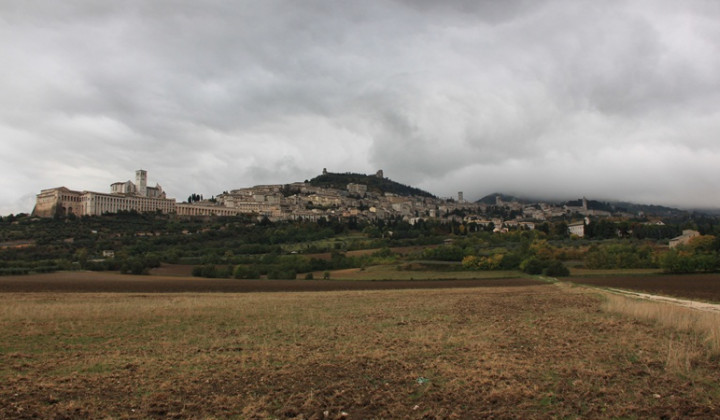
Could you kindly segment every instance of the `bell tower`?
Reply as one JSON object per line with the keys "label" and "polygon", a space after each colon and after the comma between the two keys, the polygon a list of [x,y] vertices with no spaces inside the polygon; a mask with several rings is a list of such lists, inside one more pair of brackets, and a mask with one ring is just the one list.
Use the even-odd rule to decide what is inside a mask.
{"label": "bell tower", "polygon": [[136,171],[136,186],[138,194],[143,197],[147,196],[147,171],[141,169]]}

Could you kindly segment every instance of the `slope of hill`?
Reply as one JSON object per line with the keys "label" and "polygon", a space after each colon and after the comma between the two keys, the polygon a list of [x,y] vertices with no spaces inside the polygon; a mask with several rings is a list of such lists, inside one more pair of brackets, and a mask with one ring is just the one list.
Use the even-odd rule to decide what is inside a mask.
{"label": "slope of hill", "polygon": [[[588,200],[588,208],[592,210],[601,210],[611,212],[622,212],[634,214],[643,213],[647,215],[652,215],[666,217],[685,215],[687,211],[682,210],[665,206],[648,204],[640,204],[628,202],[616,201],[607,201]],[[560,206],[564,205],[577,207],[582,206],[582,199],[571,200],[567,201],[547,199],[528,199],[500,193],[492,193],[480,199],[476,202],[491,205],[495,205],[496,201],[496,197],[500,197],[503,202],[517,202],[527,204],[537,202],[544,202]]]}
{"label": "slope of hill", "polygon": [[[593,200],[587,200],[587,205],[589,210],[595,210],[606,211],[611,212],[620,210],[615,208],[610,203]],[[565,202],[564,205],[572,207],[580,207],[584,204],[582,199],[576,199],[578,200],[573,200]],[[625,211],[624,209],[621,211]]]}
{"label": "slope of hill", "polygon": [[615,211],[622,211],[630,213],[637,213],[642,212],[648,215],[664,216],[665,217],[682,215],[687,213],[687,211],[659,205],[643,204],[639,204],[627,202],[611,202],[609,203]]}
{"label": "slope of hill", "polygon": [[530,203],[530,200],[523,199],[510,195],[499,193],[493,193],[488,195],[476,201],[477,203],[481,203],[489,205],[496,205],[496,198],[499,196],[503,202],[511,202]]}
{"label": "slope of hill", "polygon": [[311,185],[344,190],[351,183],[367,185],[369,192],[380,193],[391,193],[404,196],[408,196],[412,195],[426,197],[436,197],[428,192],[423,190],[398,183],[387,178],[377,176],[354,173],[332,173],[328,172],[314,178],[309,181]]}

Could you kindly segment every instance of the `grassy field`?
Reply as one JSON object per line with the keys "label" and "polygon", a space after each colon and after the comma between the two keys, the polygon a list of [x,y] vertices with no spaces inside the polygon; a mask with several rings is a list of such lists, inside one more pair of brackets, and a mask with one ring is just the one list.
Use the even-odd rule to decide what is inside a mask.
{"label": "grassy field", "polygon": [[[402,269],[402,265],[381,265],[377,266],[372,266],[362,269],[358,268],[330,271],[330,279],[353,280],[413,280],[464,279],[488,279],[511,278],[529,278],[533,277],[519,271],[480,271],[436,270],[408,270]],[[318,272],[314,273],[314,278],[322,278],[324,272]]]}
{"label": "grassy field", "polygon": [[212,294],[68,294],[34,293],[0,294],[0,418],[164,418],[169,417],[262,418],[599,418],[717,417],[720,413],[717,354],[697,334],[607,311],[606,298],[582,288],[547,284],[510,288],[284,293]]}
{"label": "grassy field", "polygon": [[572,267],[570,268],[571,276],[585,277],[600,276],[643,276],[661,274],[662,270],[657,268],[643,269],[589,269]]}

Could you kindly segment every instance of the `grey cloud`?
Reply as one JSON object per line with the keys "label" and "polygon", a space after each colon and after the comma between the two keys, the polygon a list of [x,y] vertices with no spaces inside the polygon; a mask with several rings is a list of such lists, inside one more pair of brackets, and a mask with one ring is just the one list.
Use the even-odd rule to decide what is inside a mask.
{"label": "grey cloud", "polygon": [[[448,196],[463,188],[468,199],[501,189],[532,193],[634,196],[662,202],[713,201],[709,180],[718,175],[720,147],[714,138],[720,127],[720,82],[715,73],[720,64],[720,6],[701,1],[617,2],[600,5],[590,1],[464,1],[292,2],[280,0],[257,2],[98,2],[77,0],[50,4],[33,1],[0,3],[0,58],[5,64],[0,70],[0,132],[9,151],[0,160],[7,199],[0,210],[15,209],[24,194],[57,184],[105,190],[110,182],[130,177],[139,164],[173,196],[183,197],[193,191],[207,195],[253,183],[303,181],[323,169],[373,172],[382,167],[391,178]],[[668,171],[664,165],[684,166]]]}

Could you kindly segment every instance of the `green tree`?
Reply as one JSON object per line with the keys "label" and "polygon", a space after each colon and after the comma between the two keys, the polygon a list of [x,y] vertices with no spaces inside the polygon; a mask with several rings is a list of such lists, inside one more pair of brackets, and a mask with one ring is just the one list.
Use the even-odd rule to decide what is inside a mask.
{"label": "green tree", "polygon": [[536,275],[542,274],[543,271],[547,265],[547,262],[539,259],[535,257],[530,257],[522,262],[520,266],[521,270],[527,274]]}
{"label": "green tree", "polygon": [[553,260],[547,266],[544,271],[544,274],[551,277],[565,277],[570,275],[570,271],[561,261]]}

